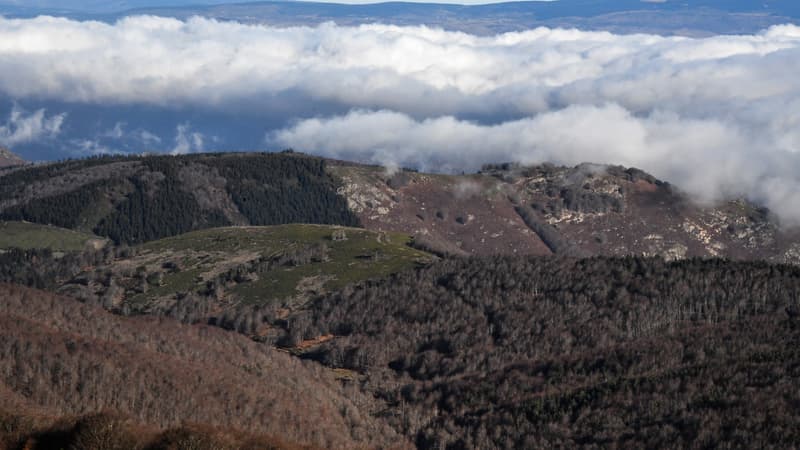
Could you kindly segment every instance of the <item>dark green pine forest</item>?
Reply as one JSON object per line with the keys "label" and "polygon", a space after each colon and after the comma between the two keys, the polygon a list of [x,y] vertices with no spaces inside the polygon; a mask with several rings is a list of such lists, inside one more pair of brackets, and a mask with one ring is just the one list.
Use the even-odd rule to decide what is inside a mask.
{"label": "dark green pine forest", "polygon": [[[2,177],[0,198],[16,200],[16,204],[2,210],[0,220],[26,221],[69,228],[79,228],[113,240],[117,243],[135,244],[184,233],[192,230],[227,225],[272,225],[290,223],[312,223],[358,226],[358,219],[347,208],[345,200],[337,194],[335,181],[325,170],[325,162],[321,159],[290,153],[271,154],[128,157],[106,157],[24,168]],[[200,205],[193,189],[195,184],[215,184],[220,191]],[[25,193],[38,183],[48,183],[47,189],[57,189],[55,195],[27,198]],[[233,209],[231,203],[240,214],[226,216],[225,211]],[[90,182],[82,182],[81,177],[97,179]]]}

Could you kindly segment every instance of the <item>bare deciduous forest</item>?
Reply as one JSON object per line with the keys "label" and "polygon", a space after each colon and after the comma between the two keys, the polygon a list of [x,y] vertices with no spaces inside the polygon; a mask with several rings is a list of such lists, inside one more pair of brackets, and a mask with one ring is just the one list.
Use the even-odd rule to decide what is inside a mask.
{"label": "bare deciduous forest", "polygon": [[[290,442],[327,448],[351,448],[359,446],[384,446],[402,440],[387,426],[372,416],[376,403],[356,389],[339,384],[331,371],[312,363],[302,361],[236,334],[215,327],[182,325],[171,320],[150,317],[122,318],[98,308],[36,290],[9,285],[0,285],[0,355],[0,383],[5,394],[36,411],[44,411],[53,416],[73,416],[105,411],[120,412],[143,423],[165,428],[178,427],[185,423],[201,423],[277,436]],[[26,409],[5,410],[4,427],[14,425],[14,415]]]}
{"label": "bare deciduous forest", "polygon": [[699,259],[667,263],[658,258],[576,259],[508,257],[446,260],[426,269],[359,286],[317,300],[308,312],[288,321],[287,346],[315,336],[331,334],[337,336],[306,356],[330,367],[342,367],[364,373],[363,388],[392,405],[385,418],[422,448],[539,448],[622,445],[638,447],[785,447],[798,442],[800,355],[798,351],[800,299],[800,269],[790,266]]}

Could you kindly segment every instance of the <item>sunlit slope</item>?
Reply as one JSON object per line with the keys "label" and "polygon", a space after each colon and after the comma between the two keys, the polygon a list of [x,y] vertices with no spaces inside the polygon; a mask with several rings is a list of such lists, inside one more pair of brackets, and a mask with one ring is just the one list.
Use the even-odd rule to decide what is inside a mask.
{"label": "sunlit slope", "polygon": [[349,283],[383,277],[430,261],[433,257],[429,254],[409,247],[410,238],[404,234],[367,231],[362,229],[322,225],[293,224],[267,227],[231,227],[202,230],[148,243],[132,249],[131,254],[117,259],[108,265],[82,274],[63,286],[61,291],[91,302],[100,302],[107,308],[128,313],[143,312],[169,315],[192,321],[204,320],[241,307],[298,308],[313,296],[344,287]]}
{"label": "sunlit slope", "polygon": [[78,251],[101,248],[106,245],[107,240],[93,235],[57,227],[23,222],[6,222],[0,221],[0,249],[15,248],[29,249],[44,248],[57,252]]}

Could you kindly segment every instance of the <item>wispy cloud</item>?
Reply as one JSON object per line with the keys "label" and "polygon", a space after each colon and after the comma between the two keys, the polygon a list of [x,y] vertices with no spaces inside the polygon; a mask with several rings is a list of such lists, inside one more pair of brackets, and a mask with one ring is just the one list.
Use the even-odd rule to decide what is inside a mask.
{"label": "wispy cloud", "polygon": [[185,154],[195,152],[201,152],[204,150],[205,142],[205,136],[199,132],[193,131],[190,123],[185,123],[177,126],[175,138],[174,140],[175,144],[171,153],[175,155],[180,154]]}
{"label": "wispy cloud", "polygon": [[60,133],[66,114],[47,115],[45,109],[40,109],[34,112],[29,113],[17,105],[14,105],[5,124],[0,126],[0,144],[10,146],[37,141],[41,139],[52,139]]}

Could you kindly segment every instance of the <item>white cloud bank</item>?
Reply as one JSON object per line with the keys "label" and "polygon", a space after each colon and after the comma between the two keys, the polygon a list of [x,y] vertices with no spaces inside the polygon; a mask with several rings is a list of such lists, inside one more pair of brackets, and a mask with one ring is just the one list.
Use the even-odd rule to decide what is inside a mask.
{"label": "white cloud bank", "polygon": [[586,162],[612,163],[645,168],[668,180],[679,181],[679,186],[691,193],[701,202],[709,203],[724,198],[747,196],[759,201],[792,221],[800,221],[800,159],[792,152],[764,151],[771,143],[762,142],[763,134],[747,135],[740,129],[715,119],[685,119],[673,113],[657,111],[645,116],[636,116],[617,104],[602,106],[572,106],[556,111],[494,125],[482,125],[449,117],[442,117],[418,121],[404,114],[390,111],[355,111],[341,117],[303,120],[290,129],[277,131],[271,138],[285,146],[303,149],[323,149],[325,154],[337,158],[358,160],[396,167],[418,167],[424,170],[474,170],[484,163],[513,161],[528,164],[551,162],[570,165]]}
{"label": "white cloud bank", "polygon": [[[111,25],[52,18],[0,21],[0,77],[0,92],[16,99],[34,98],[93,104],[133,104],[233,111],[240,105],[267,111],[289,101],[298,115],[288,128],[268,132],[268,143],[319,154],[435,170],[471,170],[486,162],[500,161],[577,163],[587,161],[638,166],[678,185],[705,201],[741,195],[766,204],[787,220],[800,224],[800,26],[776,26],[759,34],[698,39],[544,29],[486,37],[426,28],[377,25],[280,28],[244,25],[197,18],[186,21],[151,17],[132,17]],[[206,147],[202,131],[177,129],[174,152],[194,151]],[[319,116],[319,111],[340,111],[332,116]]]}

